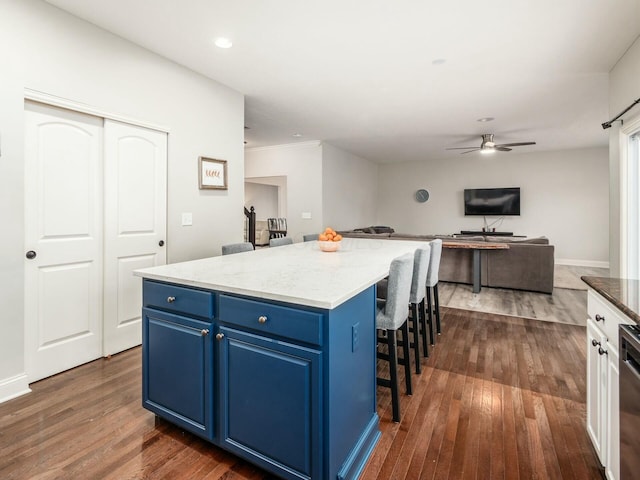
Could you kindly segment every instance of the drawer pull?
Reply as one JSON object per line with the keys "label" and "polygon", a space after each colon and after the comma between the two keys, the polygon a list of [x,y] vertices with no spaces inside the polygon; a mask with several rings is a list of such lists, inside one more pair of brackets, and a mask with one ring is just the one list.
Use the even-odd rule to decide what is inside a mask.
{"label": "drawer pull", "polygon": [[598,322],[603,321],[604,323],[605,317],[598,314],[596,314],[595,317],[596,322]]}
{"label": "drawer pull", "polygon": [[203,337],[208,335],[209,334],[209,330],[207,329],[202,329],[201,332],[201,336],[203,336]]}
{"label": "drawer pull", "polygon": [[266,323],[267,319],[267,317],[263,315],[258,318],[258,322],[262,324]]}
{"label": "drawer pull", "polygon": [[608,351],[603,349],[602,347],[599,347],[598,350],[599,355],[608,355]]}
{"label": "drawer pull", "polygon": [[223,333],[219,333],[216,335],[216,339],[218,340],[222,340],[224,338],[224,334]]}
{"label": "drawer pull", "polygon": [[168,296],[170,297],[167,297],[167,302],[170,303],[171,303],[175,302],[176,298],[177,297],[172,296]]}
{"label": "drawer pull", "polygon": [[601,343],[594,339],[593,338],[592,342],[591,342],[593,347],[596,347],[601,345]]}

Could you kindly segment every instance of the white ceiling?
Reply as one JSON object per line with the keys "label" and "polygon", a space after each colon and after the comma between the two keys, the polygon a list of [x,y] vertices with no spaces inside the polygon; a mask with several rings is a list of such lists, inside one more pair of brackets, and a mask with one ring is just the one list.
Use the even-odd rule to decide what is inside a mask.
{"label": "white ceiling", "polygon": [[[457,157],[460,151],[445,151],[446,147],[479,145],[481,133],[494,133],[497,143],[536,141],[536,146],[518,147],[508,154],[608,145],[608,133],[599,125],[619,112],[608,112],[608,73],[640,33],[640,0],[232,0],[47,0],[54,5],[189,68],[244,93],[247,147],[323,140],[374,161],[387,162]],[[212,41],[219,36],[229,37],[235,45],[227,50],[216,48]],[[491,123],[476,122],[481,117],[496,117]],[[447,60],[439,66],[432,63],[437,59]]]}

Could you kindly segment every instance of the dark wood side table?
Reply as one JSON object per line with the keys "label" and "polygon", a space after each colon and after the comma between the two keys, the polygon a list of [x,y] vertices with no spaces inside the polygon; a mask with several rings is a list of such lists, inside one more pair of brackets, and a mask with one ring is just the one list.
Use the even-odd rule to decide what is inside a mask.
{"label": "dark wood side table", "polygon": [[481,242],[467,241],[443,241],[443,248],[464,249],[473,249],[473,293],[479,293],[481,290],[481,256],[480,254],[481,250],[488,250],[509,249],[509,243],[503,243]]}

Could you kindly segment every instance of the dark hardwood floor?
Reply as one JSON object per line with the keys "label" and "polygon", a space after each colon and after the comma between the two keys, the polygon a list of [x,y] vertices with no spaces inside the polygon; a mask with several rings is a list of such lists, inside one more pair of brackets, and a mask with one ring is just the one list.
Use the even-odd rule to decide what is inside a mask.
{"label": "dark hardwood floor", "polygon": [[[601,479],[598,465],[585,430],[585,327],[452,309],[444,309],[443,333],[419,377],[414,375],[414,395],[401,398],[402,423],[392,423],[389,390],[378,388],[378,404],[382,436],[360,480],[387,479]],[[156,417],[141,407],[141,352],[138,348],[96,361],[33,384],[31,394],[0,404],[0,479],[271,479],[265,472]]]}

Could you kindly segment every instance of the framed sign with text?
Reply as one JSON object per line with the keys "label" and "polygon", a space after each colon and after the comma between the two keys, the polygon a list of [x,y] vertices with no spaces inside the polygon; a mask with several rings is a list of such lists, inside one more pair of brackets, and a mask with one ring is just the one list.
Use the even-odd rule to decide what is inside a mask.
{"label": "framed sign with text", "polygon": [[199,189],[218,189],[225,190],[228,188],[227,181],[227,161],[203,157],[199,157]]}

